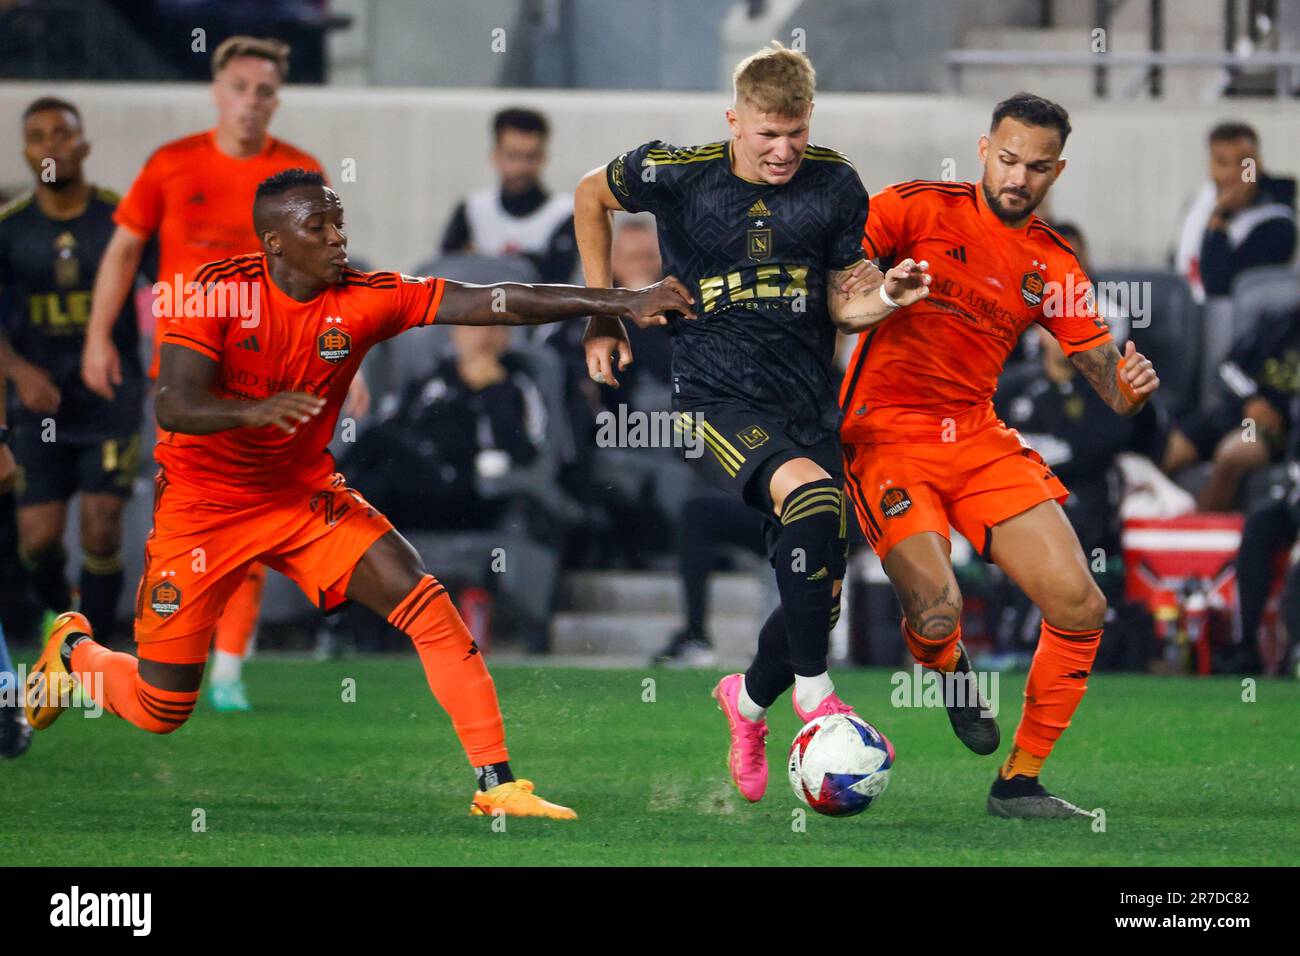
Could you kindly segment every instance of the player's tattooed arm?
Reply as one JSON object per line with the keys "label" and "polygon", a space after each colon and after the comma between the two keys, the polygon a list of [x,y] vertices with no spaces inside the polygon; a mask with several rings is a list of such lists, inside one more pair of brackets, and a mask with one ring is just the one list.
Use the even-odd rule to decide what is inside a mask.
{"label": "player's tattooed arm", "polygon": [[693,318],[693,297],[677,278],[669,276],[659,282],[638,290],[594,288],[568,285],[538,285],[518,283],[502,283],[490,285],[470,285],[447,281],[437,314],[437,323],[456,325],[536,325],[593,314],[618,316],[632,321],[642,328],[667,325],[669,311]]}
{"label": "player's tattooed arm", "polygon": [[1129,340],[1122,358],[1113,342],[1108,342],[1088,350],[1072,354],[1069,359],[1096,391],[1117,414],[1128,416],[1139,411],[1159,386],[1159,379],[1150,360],[1136,351],[1134,343]]}
{"label": "player's tattooed arm", "polygon": [[[861,264],[849,270],[831,271],[827,277],[828,307],[832,320],[839,330],[847,334],[860,332],[889,316],[898,309],[915,303],[928,296],[931,279],[926,261],[917,262],[907,258],[883,274],[874,264],[868,263],[869,268],[862,272]],[[856,291],[845,293],[846,286]]]}
{"label": "player's tattooed arm", "polygon": [[217,362],[193,349],[164,342],[160,350],[159,389],[154,407],[158,423],[163,430],[194,435],[202,435],[244,427],[275,426],[290,434],[324,409],[325,399],[307,392],[280,392],[261,400],[227,399],[217,397],[210,389],[217,376]]}

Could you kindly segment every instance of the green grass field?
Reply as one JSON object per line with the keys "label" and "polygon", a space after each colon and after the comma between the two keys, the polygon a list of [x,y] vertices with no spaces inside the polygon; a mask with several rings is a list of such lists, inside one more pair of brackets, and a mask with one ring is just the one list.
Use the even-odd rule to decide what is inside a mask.
{"label": "green grass field", "polygon": [[[725,723],[707,694],[717,674],[642,670],[603,671],[507,666],[494,667],[517,774],[537,780],[541,794],[579,809],[579,822],[509,820],[505,832],[494,832],[490,820],[466,816],[473,778],[413,656],[321,663],[257,659],[245,670],[256,713],[218,716],[203,703],[188,725],[169,737],[150,736],[107,714],[93,721],[71,710],[20,759],[0,763],[0,865],[90,865],[607,864],[611,865],[1006,864],[1105,865],[1296,864],[1300,854],[1300,687],[1293,681],[1260,681],[1255,703],[1242,703],[1240,680],[1095,675],[1080,712],[1043,775],[1049,786],[1086,808],[1106,810],[1106,832],[1095,832],[1086,819],[1064,824],[998,820],[987,816],[983,804],[998,761],[971,755],[954,739],[942,710],[891,708],[889,671],[839,671],[836,689],[892,738],[899,754],[889,790],[867,813],[852,819],[830,819],[808,812],[805,832],[796,832],[783,758],[798,723],[784,700],[774,710],[769,750],[773,771],[765,801],[750,806],[729,785],[725,764]],[[1019,714],[1022,676],[1005,676],[1000,687],[1004,754]],[[341,684],[355,677],[357,702],[341,702]],[[195,808],[206,813],[206,832],[191,831]],[[646,677],[657,681],[653,703],[641,700]]]}

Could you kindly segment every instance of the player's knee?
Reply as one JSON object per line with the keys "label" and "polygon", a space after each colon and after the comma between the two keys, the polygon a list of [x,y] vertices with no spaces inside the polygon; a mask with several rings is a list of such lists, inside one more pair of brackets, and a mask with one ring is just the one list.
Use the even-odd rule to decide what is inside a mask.
{"label": "player's knee", "polygon": [[809,482],[797,488],[787,496],[781,511],[782,529],[778,553],[774,557],[774,562],[787,561],[790,572],[805,573],[829,585],[844,574],[843,541],[839,535],[842,522],[843,494],[831,479]]}
{"label": "player's knee", "polygon": [[805,535],[814,536],[827,547],[840,542],[839,534],[844,505],[843,491],[833,479],[826,478],[806,482],[792,490],[782,501],[779,514],[782,527],[787,531],[796,530]]}
{"label": "player's knee", "polygon": [[166,735],[174,732],[186,723],[193,711],[198,699],[198,692],[178,692],[164,691],[140,679],[137,674],[134,686],[137,707],[131,721],[143,730],[160,735]]}
{"label": "player's knee", "polygon": [[1094,581],[1089,577],[1070,590],[1055,602],[1056,606],[1050,609],[1044,608],[1044,616],[1054,625],[1068,630],[1083,631],[1102,627],[1108,606],[1106,598]]}
{"label": "player's knee", "polygon": [[65,562],[66,557],[60,537],[53,532],[42,529],[34,529],[24,534],[20,543],[20,554],[24,562],[31,567],[43,567],[49,564]]}
{"label": "player's knee", "polygon": [[121,535],[120,528],[112,524],[105,523],[83,526],[81,534],[81,543],[83,552],[88,556],[102,560],[108,560],[118,556],[121,549]]}
{"label": "player's knee", "polygon": [[82,543],[84,549],[93,553],[105,553],[119,548],[122,532],[122,505],[117,499],[107,503],[101,502],[86,505],[83,509],[80,525]]}
{"label": "player's knee", "polygon": [[963,604],[960,594],[946,598],[936,598],[933,602],[911,610],[906,614],[908,626],[919,636],[932,640],[946,637],[955,631],[961,619]]}
{"label": "player's knee", "polygon": [[770,480],[768,489],[776,514],[780,515],[812,486],[823,485],[839,490],[837,485],[820,465],[808,458],[797,458],[785,462],[776,469]]}

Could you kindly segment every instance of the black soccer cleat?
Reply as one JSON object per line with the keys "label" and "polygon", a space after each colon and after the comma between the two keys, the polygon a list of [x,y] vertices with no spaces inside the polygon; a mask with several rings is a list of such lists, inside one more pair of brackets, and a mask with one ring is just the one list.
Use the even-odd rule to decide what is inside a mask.
{"label": "black soccer cleat", "polygon": [[30,747],[34,731],[27,719],[22,706],[0,706],[0,759],[15,758],[25,753]]}
{"label": "black soccer cleat", "polygon": [[959,655],[955,671],[950,674],[942,674],[944,703],[954,732],[960,741],[977,755],[990,755],[997,751],[1000,743],[1000,731],[995,718],[989,714],[990,709],[987,701],[979,694],[975,676],[963,644],[958,643]]}
{"label": "black soccer cleat", "polygon": [[1038,777],[1019,775],[1006,779],[999,774],[992,786],[987,804],[987,810],[991,815],[1004,818],[1027,819],[1064,819],[1076,817],[1092,817],[1092,814],[1047,791],[1041,784]]}

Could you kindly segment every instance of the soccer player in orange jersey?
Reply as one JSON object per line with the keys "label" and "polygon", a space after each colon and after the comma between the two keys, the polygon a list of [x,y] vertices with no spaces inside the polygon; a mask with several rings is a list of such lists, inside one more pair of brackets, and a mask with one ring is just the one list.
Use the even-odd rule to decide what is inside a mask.
{"label": "soccer player in orange jersey", "polygon": [[903,608],[902,634],[916,661],[947,675],[945,702],[956,735],[975,753],[992,754],[999,746],[998,726],[976,693],[960,630],[962,601],[950,560],[949,524],[1022,588],[1044,614],[1040,640],[1027,680],[1024,709],[1013,747],[992,788],[987,809],[996,816],[1068,818],[1085,812],[1044,790],[1038,774],[1084,694],[1101,635],[1107,605],[1060,504],[1069,493],[1034,450],[995,416],[991,400],[1000,371],[1022,332],[1035,321],[1048,328],[1086,379],[1119,415],[1136,414],[1159,385],[1153,366],[1129,342],[1122,357],[1095,311],[1091,287],[1068,244],[1033,212],[1067,165],[1060,156],[1070,129],[1067,111],[1053,102],[1023,92],[997,105],[989,133],[979,140],[982,182],[913,181],[889,187],[871,199],[863,247],[871,258],[907,257],[929,263],[933,278],[928,297],[891,314],[860,336],[840,393],[848,489],[865,535],[881,559]]}
{"label": "soccer player in orange jersey", "polygon": [[[114,214],[117,228],[105,252],[96,280],[81,372],[89,389],[109,399],[122,382],[121,359],[111,337],[114,322],[131,290],[145,244],[155,234],[159,241],[158,281],[170,287],[184,285],[205,262],[256,252],[259,246],[250,214],[257,185],[273,173],[292,168],[321,170],[316,158],[267,133],[289,68],[289,47],[277,40],[234,35],[214,50],[212,95],[218,114],[215,128],[166,143],[152,154]],[[210,694],[217,710],[250,710],[241,678],[242,663],[256,627],[266,569],[254,564],[217,625]],[[363,377],[355,378],[348,414],[359,414],[368,401]],[[168,318],[159,316],[149,377],[157,379],[160,347]]]}
{"label": "soccer player in orange jersey", "polygon": [[28,684],[27,715],[37,730],[47,727],[59,714],[71,671],[86,689],[103,687],[104,707],[151,733],[170,733],[187,720],[198,696],[213,626],[251,563],[263,562],[289,576],[326,612],[352,599],[385,617],[415,643],[432,691],[448,713],[479,780],[470,812],[572,818],[574,812],[542,800],[511,773],[493,682],[446,590],[423,566],[416,550],[337,473],[327,448],[352,378],[369,348],[412,327],[433,323],[476,325],[538,324],[590,314],[619,314],[645,327],[667,324],[666,311],[689,311],[692,299],[674,277],[640,291],[506,283],[480,287],[389,272],[363,273],[348,268],[342,204],[318,173],[291,169],[260,185],[253,213],[264,252],[215,262],[199,270],[198,281],[210,291],[204,309],[185,309],[164,334],[156,413],[166,435],[157,448],[154,519],[135,605],[138,658],[97,645],[82,614],[61,614]]}

